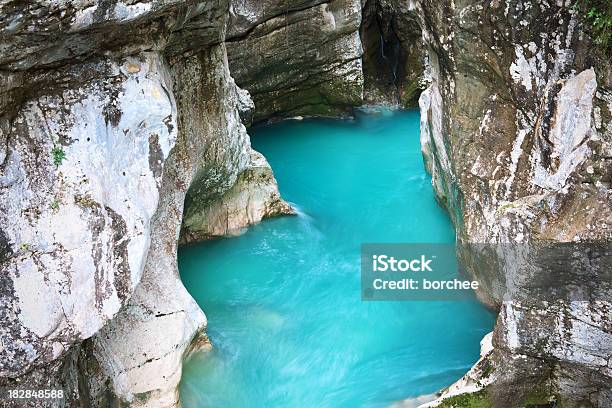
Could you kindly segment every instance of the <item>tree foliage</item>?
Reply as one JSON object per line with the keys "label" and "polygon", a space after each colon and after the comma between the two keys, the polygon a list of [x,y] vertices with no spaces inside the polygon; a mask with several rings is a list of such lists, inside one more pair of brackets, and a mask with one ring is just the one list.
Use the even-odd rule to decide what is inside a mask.
{"label": "tree foliage", "polygon": [[576,3],[576,7],[580,13],[582,13],[587,24],[588,29],[590,30],[595,43],[603,49],[607,54],[612,54],[612,1],[608,0],[578,0]]}

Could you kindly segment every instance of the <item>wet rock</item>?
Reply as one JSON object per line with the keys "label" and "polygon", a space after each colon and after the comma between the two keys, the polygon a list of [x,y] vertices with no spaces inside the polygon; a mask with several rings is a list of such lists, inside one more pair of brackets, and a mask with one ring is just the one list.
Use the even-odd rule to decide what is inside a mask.
{"label": "wet rock", "polygon": [[423,83],[422,79],[424,52],[422,45],[420,24],[414,1],[378,0],[367,0],[363,6],[363,12],[360,35],[364,51],[363,56],[364,88],[364,104],[370,104],[389,105],[395,107],[416,107]]}

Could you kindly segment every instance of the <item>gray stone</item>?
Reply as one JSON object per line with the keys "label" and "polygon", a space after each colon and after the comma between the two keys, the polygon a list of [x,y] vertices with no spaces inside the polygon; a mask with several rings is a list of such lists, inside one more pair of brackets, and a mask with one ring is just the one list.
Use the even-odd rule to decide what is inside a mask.
{"label": "gray stone", "polygon": [[[595,301],[530,298],[526,273],[543,256],[523,243],[586,242],[606,245],[612,241],[612,219],[609,153],[612,149],[610,61],[591,42],[582,30],[578,12],[570,6],[537,2],[512,1],[487,3],[465,2],[454,4],[422,0],[418,6],[422,15],[423,37],[428,50],[427,76],[431,84],[421,97],[422,148],[438,199],[447,207],[456,227],[461,259],[470,274],[481,282],[480,298],[501,311],[493,337],[494,350],[487,358],[495,374],[492,381],[483,381],[480,387],[494,406],[513,407],[528,399],[542,404],[554,400],[563,406],[608,407],[612,382],[609,364],[611,335],[609,297],[598,297]],[[476,251],[473,243],[497,244],[509,250]],[[565,273],[579,282],[582,271],[566,266]],[[507,291],[518,289],[521,298],[504,299]],[[556,280],[556,274],[537,278]]]}
{"label": "gray stone", "polygon": [[[74,344],[93,335],[114,316],[133,291],[140,279],[150,242],[150,222],[156,210],[160,193],[160,172],[177,138],[175,101],[168,91],[167,74],[158,54],[141,54],[140,58],[102,61],[98,66],[109,77],[95,79],[81,87],[39,97],[24,104],[12,121],[8,136],[9,146],[0,179],[3,210],[0,214],[0,224],[12,253],[2,264],[3,276],[10,279],[2,296],[3,310],[10,310],[0,329],[3,347],[0,371],[1,376],[18,376],[33,368],[55,360]],[[138,72],[128,72],[130,65],[139,67]],[[149,141],[152,137],[156,142],[153,150]],[[146,105],[140,103],[143,97],[147,99]]]}
{"label": "gray stone", "polygon": [[189,205],[186,209],[184,216],[180,242],[183,244],[218,237],[238,235],[245,231],[245,228],[261,221],[262,219],[281,215],[290,215],[295,214],[294,210],[281,198],[278,189],[272,170],[263,155],[251,149],[251,158],[247,167],[241,171],[234,185],[219,197],[211,198],[197,194],[188,199]]}
{"label": "gray stone", "polygon": [[361,5],[359,0],[307,1],[298,2],[272,1],[263,2],[248,0],[232,2],[232,12],[226,41],[231,72],[239,86],[249,91],[255,103],[254,121],[296,116],[335,116],[350,113],[352,107],[361,104],[363,93],[363,78],[361,64],[362,47],[358,36],[361,19]]}

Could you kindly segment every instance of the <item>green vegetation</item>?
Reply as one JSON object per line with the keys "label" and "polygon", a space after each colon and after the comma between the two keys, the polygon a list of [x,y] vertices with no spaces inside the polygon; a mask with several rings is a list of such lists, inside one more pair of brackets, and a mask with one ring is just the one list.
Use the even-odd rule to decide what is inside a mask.
{"label": "green vegetation", "polygon": [[23,251],[29,251],[30,249],[30,244],[26,243],[22,243],[20,246],[20,249]]}
{"label": "green vegetation", "polygon": [[92,208],[96,207],[98,204],[90,195],[86,194],[84,195],[78,195],[74,197],[74,202],[79,205],[83,207]]}
{"label": "green vegetation", "polygon": [[467,393],[458,395],[444,399],[438,408],[491,408],[492,404],[487,395],[485,391],[481,391],[473,393]]}
{"label": "green vegetation", "polygon": [[[485,388],[479,391],[474,393],[467,393],[458,395],[444,399],[438,407],[441,408],[490,408],[495,407]],[[547,379],[537,384],[522,397],[517,396],[517,406],[524,408],[539,408],[552,406],[554,399]],[[496,369],[489,361],[483,372],[484,379]]]}
{"label": "green vegetation", "polygon": [[58,199],[57,198],[52,201],[50,206],[52,210],[57,210],[59,209],[59,205],[60,203]]}
{"label": "green vegetation", "polygon": [[504,213],[508,210],[514,208],[516,208],[516,204],[512,202],[508,203],[506,203],[498,207],[497,212],[496,210],[497,215],[500,215]]}
{"label": "green vegetation", "polygon": [[578,0],[575,4],[576,9],[583,14],[596,44],[600,46],[607,54],[612,54],[612,2],[609,0]]}
{"label": "green vegetation", "polygon": [[495,368],[492,363],[488,360],[485,360],[484,364],[485,364],[484,368],[482,371],[482,376],[483,378],[487,378],[494,372]]}
{"label": "green vegetation", "polygon": [[51,151],[53,162],[56,166],[59,166],[65,158],[66,156],[64,150],[59,146],[54,143],[54,146]]}
{"label": "green vegetation", "polygon": [[531,392],[529,392],[521,402],[522,406],[526,408],[534,408],[546,406],[550,406],[552,398],[550,390],[546,382],[542,382],[535,387]]}

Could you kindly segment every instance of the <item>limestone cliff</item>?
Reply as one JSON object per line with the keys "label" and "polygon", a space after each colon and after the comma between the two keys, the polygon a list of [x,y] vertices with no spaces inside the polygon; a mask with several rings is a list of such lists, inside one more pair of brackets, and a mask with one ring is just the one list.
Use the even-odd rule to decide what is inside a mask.
{"label": "limestone cliff", "polygon": [[196,182],[207,195],[222,195],[253,162],[253,154],[240,114],[242,91],[237,88],[229,74],[224,41],[229,2],[105,2],[5,2],[1,4],[1,110],[0,115],[2,210],[0,214],[2,281],[0,345],[0,385],[64,388],[67,398],[57,404],[106,406],[119,403],[160,407],[176,405],[183,354],[193,338],[206,324],[205,316],[180,283],[176,262],[176,251],[186,192]]}
{"label": "limestone cliff", "polygon": [[[178,110],[177,123],[180,135],[173,153],[166,163],[167,169],[162,180],[162,196],[153,222],[151,246],[142,279],[131,297],[117,316],[83,347],[81,358],[87,368],[82,374],[87,380],[88,399],[106,407],[116,400],[128,402],[130,406],[174,407],[178,400],[177,387],[180,380],[182,360],[194,336],[205,327],[206,320],[199,307],[187,292],[180,281],[176,259],[178,240],[187,188],[185,180],[196,180],[200,176],[213,181],[208,186],[208,194],[219,193],[231,188],[240,172],[249,162],[250,146],[237,109],[237,89],[230,79],[223,43],[170,61]],[[113,385],[109,394],[108,383]]]}
{"label": "limestone cliff", "polygon": [[[420,98],[422,147],[437,195],[452,216],[462,248],[461,257],[469,272],[485,285],[480,294],[484,301],[502,309],[493,336],[494,349],[480,366],[476,397],[501,408],[529,404],[555,404],[559,406],[602,407],[612,405],[612,389],[609,262],[602,268],[604,296],[554,297],[540,297],[529,286],[529,273],[547,257],[537,246],[560,247],[555,242],[590,242],[590,249],[600,245],[609,253],[612,231],[611,153],[612,149],[612,70],[609,58],[591,42],[582,24],[580,11],[567,2],[494,1],[490,2],[442,2],[422,0],[419,5],[428,60],[429,86]],[[586,289],[582,268],[566,263],[535,278],[573,282]],[[495,244],[482,251],[472,244]],[[584,245],[577,250],[588,258],[590,254]],[[517,296],[505,297],[512,289]]]}

